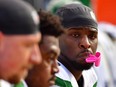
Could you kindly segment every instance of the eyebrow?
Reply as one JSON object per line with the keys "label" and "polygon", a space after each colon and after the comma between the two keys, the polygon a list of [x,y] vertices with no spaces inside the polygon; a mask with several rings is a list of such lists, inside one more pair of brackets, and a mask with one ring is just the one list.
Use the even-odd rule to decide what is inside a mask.
{"label": "eyebrow", "polygon": [[48,54],[52,53],[56,56],[60,54],[55,50],[51,49],[50,51],[49,49],[49,52],[46,53]]}

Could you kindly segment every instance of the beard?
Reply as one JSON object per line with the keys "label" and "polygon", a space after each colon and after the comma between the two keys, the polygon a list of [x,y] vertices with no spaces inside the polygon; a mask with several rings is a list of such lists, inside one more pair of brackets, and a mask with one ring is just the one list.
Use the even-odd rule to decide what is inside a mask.
{"label": "beard", "polygon": [[[61,56],[59,61],[62,60],[62,57],[65,58],[65,61],[67,61],[67,63],[70,67],[72,67],[73,69],[75,69],[75,70],[79,70],[79,71],[86,70],[90,69],[93,66],[93,63],[82,63],[78,61],[70,60],[71,58],[68,57],[67,56],[61,53],[61,55],[62,57]],[[64,60],[64,59],[63,59]]]}
{"label": "beard", "polygon": [[68,60],[70,61],[70,65],[76,70],[78,70],[83,71],[81,70],[86,70],[90,69],[93,65],[93,63],[88,63],[84,64],[74,61]]}

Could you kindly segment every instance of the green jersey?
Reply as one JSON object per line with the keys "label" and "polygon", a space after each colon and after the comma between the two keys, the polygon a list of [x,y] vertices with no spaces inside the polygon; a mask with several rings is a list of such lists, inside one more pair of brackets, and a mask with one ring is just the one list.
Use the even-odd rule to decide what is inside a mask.
{"label": "green jersey", "polygon": [[[77,82],[75,78],[71,72],[62,64],[60,62],[59,67],[59,73],[56,74],[56,81],[55,85],[51,86],[52,87],[79,87]],[[91,69],[83,71],[82,73],[84,80],[84,85],[83,83],[84,87],[96,87],[97,83],[97,77],[93,68],[91,68]]]}

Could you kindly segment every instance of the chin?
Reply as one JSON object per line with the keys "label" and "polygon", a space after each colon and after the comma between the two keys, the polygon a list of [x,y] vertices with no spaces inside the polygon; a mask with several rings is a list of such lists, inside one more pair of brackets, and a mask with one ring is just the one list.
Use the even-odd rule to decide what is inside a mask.
{"label": "chin", "polygon": [[9,82],[15,84],[19,83],[23,78],[24,80],[28,73],[26,70],[25,72],[18,74],[15,75],[9,78]]}
{"label": "chin", "polygon": [[55,85],[55,81],[54,80],[50,80],[52,81],[49,81],[49,86]]}
{"label": "chin", "polygon": [[10,78],[8,82],[10,82],[12,84],[17,84],[22,80],[19,78],[13,77],[15,78]]}
{"label": "chin", "polygon": [[81,70],[79,71],[86,70],[90,69],[93,65],[93,63],[89,64],[88,63],[82,64],[78,63],[74,63],[73,66],[74,69],[77,70]]}
{"label": "chin", "polygon": [[87,65],[83,66],[83,70],[88,70],[94,65],[92,64],[85,64]]}

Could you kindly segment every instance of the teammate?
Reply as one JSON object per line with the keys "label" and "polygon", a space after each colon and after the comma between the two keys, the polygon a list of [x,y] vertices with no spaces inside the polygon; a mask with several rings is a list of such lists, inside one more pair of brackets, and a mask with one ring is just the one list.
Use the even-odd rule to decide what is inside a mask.
{"label": "teammate", "polygon": [[[35,10],[30,5],[26,3],[21,0],[0,0],[0,79],[2,79],[6,81],[14,84],[20,82],[21,80],[22,79],[26,77],[27,75],[28,70],[31,69],[34,64],[39,64],[41,61],[40,48],[39,50],[38,43],[40,42],[41,38],[41,34],[38,30],[39,19],[37,14]],[[7,86],[2,86],[5,87]]]}

